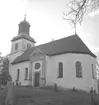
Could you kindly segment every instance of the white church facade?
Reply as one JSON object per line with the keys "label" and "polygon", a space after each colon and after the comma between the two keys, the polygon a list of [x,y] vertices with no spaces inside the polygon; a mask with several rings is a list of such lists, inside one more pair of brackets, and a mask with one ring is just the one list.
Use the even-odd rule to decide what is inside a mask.
{"label": "white church facade", "polygon": [[14,37],[11,41],[12,41],[12,47],[11,52],[9,55],[9,59],[10,63],[9,70],[12,77],[13,82],[16,83],[16,80],[22,84],[20,85],[30,85],[34,87],[40,87],[49,86],[53,86],[55,83],[58,86],[65,88],[70,89],[74,88],[86,91],[90,91],[91,88],[94,88],[98,94],[98,87],[96,73],[96,57],[88,48],[79,37],[78,35],[74,35],[57,40],[47,43],[36,46],[35,45],[35,40],[31,37],[29,33],[30,25],[26,20],[25,18],[19,25],[19,30],[18,35]]}

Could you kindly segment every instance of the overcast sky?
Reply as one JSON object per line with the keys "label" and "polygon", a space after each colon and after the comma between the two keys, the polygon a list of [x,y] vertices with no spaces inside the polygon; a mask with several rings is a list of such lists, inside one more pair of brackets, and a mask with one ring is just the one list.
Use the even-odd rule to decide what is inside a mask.
{"label": "overcast sky", "polygon": [[[0,3],[0,43],[0,51],[2,54],[3,55],[9,54],[11,49],[11,39],[17,35],[18,33],[18,23],[24,19],[24,15],[26,12],[27,16],[27,20],[30,24],[31,26],[30,30],[30,34],[36,41],[37,42],[36,45],[44,43],[49,42],[53,39],[55,40],[61,38],[74,34],[73,28],[68,24],[68,22],[62,19],[63,14],[61,13],[66,12],[67,12],[66,5],[69,1],[70,0],[1,0]],[[95,51],[99,46],[99,28],[98,30],[99,22],[99,16],[98,12],[95,14],[92,13],[85,17],[83,21],[82,26],[78,26],[77,28],[77,32],[78,34],[92,51]]]}

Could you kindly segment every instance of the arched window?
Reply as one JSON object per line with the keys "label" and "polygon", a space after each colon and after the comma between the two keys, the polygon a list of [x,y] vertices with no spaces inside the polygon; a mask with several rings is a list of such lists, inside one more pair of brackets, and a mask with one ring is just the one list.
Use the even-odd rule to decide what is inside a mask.
{"label": "arched window", "polygon": [[82,77],[82,66],[80,61],[77,61],[76,64],[76,77]]}
{"label": "arched window", "polygon": [[63,76],[63,63],[61,62],[59,62],[58,67],[58,78],[62,78]]}
{"label": "arched window", "polygon": [[20,69],[17,69],[17,79],[15,80],[19,81],[20,73]]}
{"label": "arched window", "polygon": [[15,46],[15,50],[19,49],[18,48],[18,43],[16,43]]}
{"label": "arched window", "polygon": [[29,79],[28,78],[28,68],[25,68],[25,80]]}
{"label": "arched window", "polygon": [[31,47],[31,44],[27,44],[27,49]]}
{"label": "arched window", "polygon": [[92,76],[94,80],[95,78],[95,74],[94,69],[94,65],[92,63],[91,67],[92,65]]}

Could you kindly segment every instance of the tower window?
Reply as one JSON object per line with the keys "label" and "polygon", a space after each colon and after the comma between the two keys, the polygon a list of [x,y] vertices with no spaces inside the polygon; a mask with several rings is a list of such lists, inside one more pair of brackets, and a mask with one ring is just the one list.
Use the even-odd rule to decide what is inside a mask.
{"label": "tower window", "polygon": [[31,47],[31,44],[27,44],[27,49]]}
{"label": "tower window", "polygon": [[15,46],[15,50],[19,49],[18,48],[18,43],[16,43]]}
{"label": "tower window", "polygon": [[76,77],[81,78],[82,76],[82,66],[80,61],[77,61],[76,64]]}
{"label": "tower window", "polygon": [[63,76],[63,63],[61,62],[59,62],[58,67],[58,78],[62,78]]}

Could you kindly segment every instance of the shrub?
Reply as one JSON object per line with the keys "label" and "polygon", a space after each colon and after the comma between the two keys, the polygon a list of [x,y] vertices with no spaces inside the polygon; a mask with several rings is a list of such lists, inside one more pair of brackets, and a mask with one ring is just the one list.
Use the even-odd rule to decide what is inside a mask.
{"label": "shrub", "polygon": [[76,92],[77,91],[74,86],[72,90],[74,92]]}
{"label": "shrub", "polygon": [[58,87],[57,84],[54,84],[54,91],[57,92],[58,91]]}

